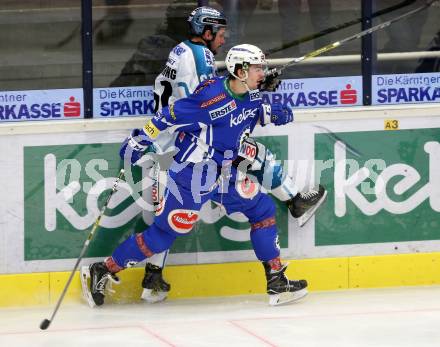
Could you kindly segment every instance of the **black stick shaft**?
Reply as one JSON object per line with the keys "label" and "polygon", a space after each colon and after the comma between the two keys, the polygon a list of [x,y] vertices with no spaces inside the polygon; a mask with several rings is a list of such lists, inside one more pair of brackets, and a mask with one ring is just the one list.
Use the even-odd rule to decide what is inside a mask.
{"label": "black stick shaft", "polygon": [[[320,31],[320,32],[308,35],[299,39],[287,43],[282,45],[281,47],[269,49],[266,53],[266,57],[272,54],[286,49],[315,39],[349,27],[353,25],[358,24],[362,22],[362,17],[360,17],[344,23],[336,25]],[[399,3],[375,12],[371,16],[371,18],[375,18],[382,15],[386,14],[414,3],[417,0],[404,0]]]}
{"label": "black stick shaft", "polygon": [[56,314],[65,296],[74,276],[77,269],[88,248],[89,245],[98,227],[110,200],[116,190],[120,180],[121,180],[124,175],[124,171],[125,170],[121,169],[117,178],[114,183],[111,191],[107,198],[107,199],[100,211],[100,213],[92,227],[92,228],[85,242],[78,258],[75,264],[73,269],[70,274],[69,278],[64,287],[63,291],[58,300],[51,317],[50,320],[44,319],[40,325],[41,330],[46,330],[55,317]]}
{"label": "black stick shaft", "polygon": [[320,48],[305,55],[294,59],[281,67],[282,68],[277,69],[280,74],[285,69],[291,66],[299,63],[307,59],[318,56],[322,54],[330,51],[349,42],[360,38],[366,35],[368,35],[385,28],[391,25],[396,22],[420,12],[426,9],[439,0],[427,0],[425,4],[401,15],[392,19],[355,34]]}

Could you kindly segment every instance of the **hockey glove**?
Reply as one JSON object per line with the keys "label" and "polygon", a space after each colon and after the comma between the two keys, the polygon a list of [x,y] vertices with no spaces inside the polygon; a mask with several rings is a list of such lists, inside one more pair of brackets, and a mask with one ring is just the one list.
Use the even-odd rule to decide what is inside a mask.
{"label": "hockey glove", "polygon": [[135,164],[143,155],[148,147],[152,144],[151,138],[141,129],[133,129],[129,137],[126,138],[122,144],[119,153],[121,158],[124,160],[130,159],[131,164]]}
{"label": "hockey glove", "polygon": [[274,103],[272,104],[262,104],[260,110],[260,122],[263,126],[269,123],[273,123],[276,126],[287,124],[293,121],[294,118],[293,113],[291,108],[284,106],[280,103]]}
{"label": "hockey glove", "polygon": [[276,126],[284,125],[289,123],[293,121],[293,113],[291,108],[281,105],[283,104],[277,103],[275,103],[271,105],[271,122]]}
{"label": "hockey glove", "polygon": [[265,78],[261,84],[260,83],[259,89],[262,91],[275,92],[279,85],[280,85],[281,81],[278,77],[281,73],[274,68],[272,69],[271,69],[265,74]]}

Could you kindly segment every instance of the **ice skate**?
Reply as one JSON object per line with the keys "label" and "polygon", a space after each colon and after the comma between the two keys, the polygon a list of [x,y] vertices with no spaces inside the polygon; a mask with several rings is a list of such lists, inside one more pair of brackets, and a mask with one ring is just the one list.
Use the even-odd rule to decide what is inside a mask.
{"label": "ice skate", "polygon": [[269,262],[263,262],[265,270],[267,282],[267,292],[269,295],[269,304],[272,306],[280,305],[299,300],[300,299],[307,295],[307,280],[290,280],[286,277],[285,272],[287,264],[282,265],[278,270],[274,270],[271,266]]}
{"label": "ice skate", "polygon": [[84,266],[81,268],[81,272],[80,276],[81,280],[83,295],[90,307],[100,306],[104,304],[105,292],[106,290],[112,292],[111,287],[111,283],[119,284],[120,282],[119,278],[108,270],[104,262],[97,262],[99,263],[94,263],[89,266]]}
{"label": "ice skate", "polygon": [[302,227],[313,215],[321,204],[326,200],[327,192],[323,186],[319,185],[318,191],[313,189],[307,192],[303,193],[299,193],[293,198],[287,201],[286,203],[290,211],[292,216],[297,219],[299,226]]}
{"label": "ice skate", "polygon": [[154,303],[159,302],[165,300],[170,290],[170,285],[163,279],[162,272],[162,268],[153,264],[147,263],[145,267],[145,274],[142,283],[143,290],[141,298],[146,301],[150,303]]}

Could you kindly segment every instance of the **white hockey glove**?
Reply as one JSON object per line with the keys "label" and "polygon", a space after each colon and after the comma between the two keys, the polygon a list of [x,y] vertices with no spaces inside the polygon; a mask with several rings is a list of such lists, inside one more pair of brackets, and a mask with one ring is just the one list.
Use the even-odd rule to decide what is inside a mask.
{"label": "white hockey glove", "polygon": [[291,108],[284,106],[280,103],[274,103],[272,104],[262,104],[260,108],[260,122],[262,126],[267,124],[272,123],[276,126],[287,124],[293,121],[294,118],[293,113]]}
{"label": "white hockey glove", "polygon": [[121,159],[126,160],[130,160],[131,164],[135,164],[144,154],[147,149],[152,143],[152,139],[147,135],[143,129],[133,129],[130,135],[126,138],[122,144],[119,152]]}

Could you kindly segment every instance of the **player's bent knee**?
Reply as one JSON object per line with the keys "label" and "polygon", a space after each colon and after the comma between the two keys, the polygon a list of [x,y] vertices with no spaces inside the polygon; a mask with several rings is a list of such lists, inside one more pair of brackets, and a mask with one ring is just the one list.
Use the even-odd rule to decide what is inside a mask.
{"label": "player's bent knee", "polygon": [[154,254],[160,253],[164,251],[169,249],[172,245],[176,237],[176,234],[169,231],[161,228],[154,222],[143,234],[143,238],[145,243]]}
{"label": "player's bent knee", "polygon": [[[261,193],[256,202],[249,210],[244,212],[244,213],[248,218],[251,224],[255,223],[260,222],[271,217],[275,216],[276,212],[276,207],[274,202],[271,197],[266,194]],[[258,208],[255,207],[258,206]]]}

